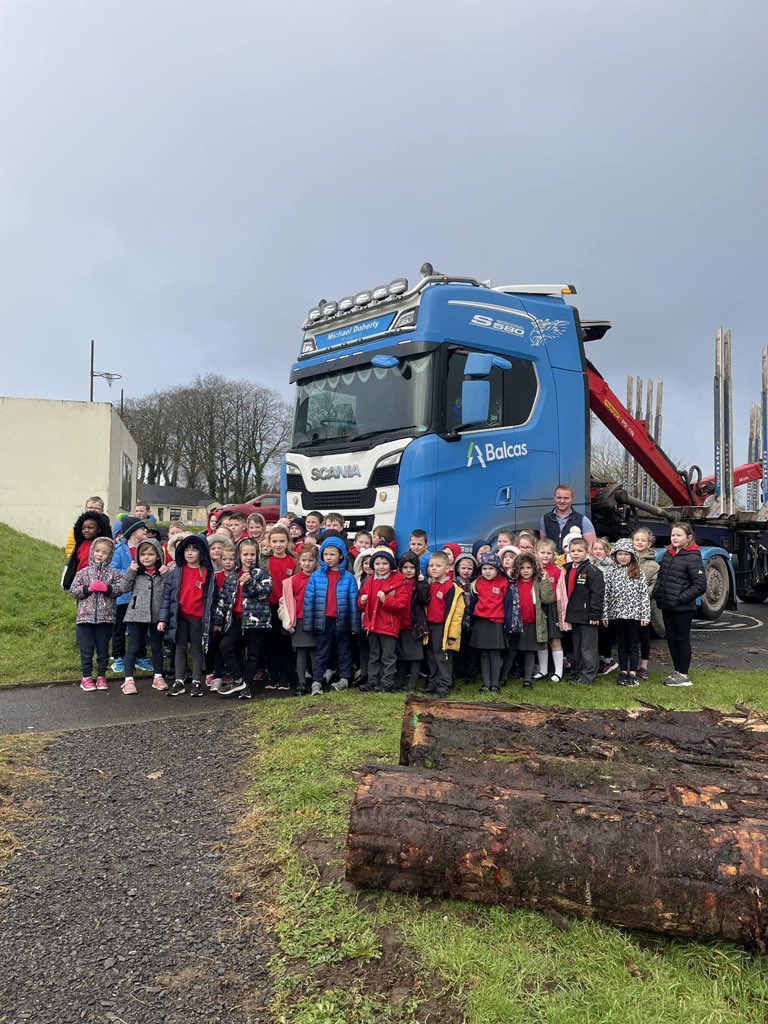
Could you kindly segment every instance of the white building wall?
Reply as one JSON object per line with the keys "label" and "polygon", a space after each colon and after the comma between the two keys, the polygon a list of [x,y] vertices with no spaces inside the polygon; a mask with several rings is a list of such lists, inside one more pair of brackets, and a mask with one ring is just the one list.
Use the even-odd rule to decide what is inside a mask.
{"label": "white building wall", "polygon": [[[69,530],[88,496],[99,495],[104,498],[106,511],[113,520],[119,512],[132,511],[136,493],[137,446],[124,423],[110,404],[9,398],[0,398],[0,521],[31,536],[63,546]],[[130,460],[129,494],[123,495],[123,454]]]}

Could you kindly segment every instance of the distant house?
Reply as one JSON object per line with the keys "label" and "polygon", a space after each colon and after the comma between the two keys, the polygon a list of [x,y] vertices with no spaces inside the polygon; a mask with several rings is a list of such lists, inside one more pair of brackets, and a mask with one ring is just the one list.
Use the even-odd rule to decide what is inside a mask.
{"label": "distant house", "polygon": [[159,522],[179,521],[191,525],[206,525],[209,512],[221,503],[204,491],[194,488],[138,484],[138,500],[143,500],[149,503],[152,513]]}

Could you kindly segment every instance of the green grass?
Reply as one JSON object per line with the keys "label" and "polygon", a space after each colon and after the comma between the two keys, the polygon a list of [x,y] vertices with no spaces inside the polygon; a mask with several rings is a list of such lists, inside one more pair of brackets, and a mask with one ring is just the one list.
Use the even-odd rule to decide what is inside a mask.
{"label": "green grass", "polygon": [[0,523],[0,686],[26,681],[80,679],[80,667],[74,627],[76,604],[70,595],[61,590],[60,580],[66,561],[63,549],[28,537]]}
{"label": "green grass", "polygon": [[[576,922],[564,933],[540,915],[458,902],[349,891],[342,881],[343,848],[356,772],[371,761],[398,762],[403,697],[346,692],[312,699],[265,702],[249,710],[255,749],[251,792],[262,860],[273,868],[263,897],[273,908],[277,940],[275,1017],[282,1024],[403,1024],[410,1021],[463,1021],[467,1024],[710,1024],[764,1024],[768,1001],[768,960],[729,944],[669,941],[596,923]],[[546,684],[526,696],[518,685],[504,692],[507,700],[578,706],[632,707],[637,698],[684,710],[707,706],[729,710],[738,702],[768,711],[763,672],[697,672],[694,690],[668,690],[659,684],[660,672],[637,693],[604,681],[591,688]],[[476,699],[476,687],[462,686],[453,695],[461,699]],[[434,995],[449,996],[455,1012],[446,1012],[446,1001],[434,1012]],[[398,984],[406,987],[398,1003],[386,997]]]}

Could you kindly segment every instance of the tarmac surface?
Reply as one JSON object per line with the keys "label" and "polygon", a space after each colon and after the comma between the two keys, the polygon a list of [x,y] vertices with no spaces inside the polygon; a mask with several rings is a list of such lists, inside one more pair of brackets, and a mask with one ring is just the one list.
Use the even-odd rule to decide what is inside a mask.
{"label": "tarmac surface", "polygon": [[[233,714],[246,703],[234,697],[222,698],[210,693],[201,698],[192,698],[188,694],[172,698],[151,689],[151,677],[137,680],[139,694],[127,698],[120,692],[120,680],[110,682],[110,691],[83,693],[75,683],[25,688],[0,689],[0,733],[63,732],[85,728],[146,723],[205,714]],[[768,603],[761,605],[741,604],[737,612],[726,612],[718,621],[695,620],[693,638],[693,667],[768,671]],[[650,667],[666,667],[669,662],[664,640],[654,640]],[[285,699],[284,695],[272,691],[258,695],[255,699]]]}

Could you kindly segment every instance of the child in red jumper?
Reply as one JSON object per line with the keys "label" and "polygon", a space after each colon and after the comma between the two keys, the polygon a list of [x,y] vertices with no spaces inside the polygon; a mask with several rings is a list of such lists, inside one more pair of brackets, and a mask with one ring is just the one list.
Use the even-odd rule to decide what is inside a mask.
{"label": "child in red jumper", "polygon": [[297,684],[295,694],[300,697],[307,693],[307,672],[311,677],[312,667],[312,655],[317,643],[315,633],[303,630],[304,606],[304,597],[310,576],[318,568],[317,549],[314,545],[308,545],[299,555],[298,573],[284,580],[281,611],[283,627],[290,633],[292,648],[296,658]]}
{"label": "child in red jumper", "polygon": [[185,693],[184,677],[187,660],[187,646],[191,647],[192,665],[192,681],[191,696],[203,696],[203,654],[208,642],[215,586],[214,574],[207,543],[201,536],[195,534],[183,538],[175,548],[176,567],[166,578],[157,628],[160,633],[165,632],[169,641],[175,644],[175,681],[166,693],[171,697]]}
{"label": "child in red jumper", "polygon": [[513,572],[518,589],[523,630],[518,641],[518,650],[524,653],[524,688],[529,689],[533,688],[533,679],[542,677],[533,675],[536,662],[536,655],[543,651],[546,655],[548,635],[546,615],[543,608],[556,600],[548,574],[542,570],[534,555],[527,553],[521,553],[516,557]]}
{"label": "child in red jumper", "polygon": [[358,598],[358,605],[362,612],[362,627],[367,632],[369,645],[368,670],[368,682],[359,689],[366,691],[389,692],[395,688],[397,663],[396,654],[396,641],[400,631],[401,616],[410,597],[404,578],[396,569],[395,559],[390,549],[385,547],[371,551],[371,562],[373,573],[364,584]]}
{"label": "child in red jumper", "polygon": [[[272,581],[267,571],[260,567],[257,541],[246,539],[238,544],[239,569],[227,578],[220,592],[214,614],[214,630],[222,629],[221,652],[229,682],[223,682],[218,691],[222,697],[238,694],[240,698],[249,699],[253,697],[253,687],[265,634],[270,628],[270,612],[268,600],[272,590]],[[243,668],[242,650],[245,644],[246,662]]]}
{"label": "child in red jumper", "polygon": [[297,567],[296,557],[290,549],[290,541],[288,528],[276,524],[271,530],[269,536],[270,550],[262,556],[261,565],[272,578],[272,592],[269,598],[271,618],[271,631],[269,635],[267,651],[267,662],[270,679],[265,688],[285,690],[290,689],[291,666],[291,642],[289,636],[282,627],[278,613],[279,601],[282,596],[284,581],[295,574]]}
{"label": "child in red jumper", "polygon": [[503,572],[499,558],[493,553],[487,553],[481,557],[480,574],[471,584],[470,612],[472,621],[471,646],[478,651],[483,682],[482,692],[499,693],[503,653],[506,648],[506,633],[519,631],[519,606],[512,604],[512,599],[517,597],[516,590],[511,589],[509,580]]}
{"label": "child in red jumper", "polygon": [[[415,553],[409,550],[400,558],[399,569],[404,578],[404,585],[408,595],[400,620],[400,630],[396,646],[399,690],[416,690],[419,672],[425,652],[425,638],[429,633],[426,612],[430,597],[429,583],[420,576],[420,557]],[[406,686],[406,672],[409,680]]]}
{"label": "child in red jumper", "polygon": [[461,587],[449,578],[448,556],[442,552],[436,552],[430,556],[427,568],[430,585],[430,599],[427,611],[427,619],[429,626],[429,639],[427,654],[429,677],[425,691],[440,699],[448,697],[453,681],[453,654],[460,649],[462,624],[466,603],[466,597]]}

